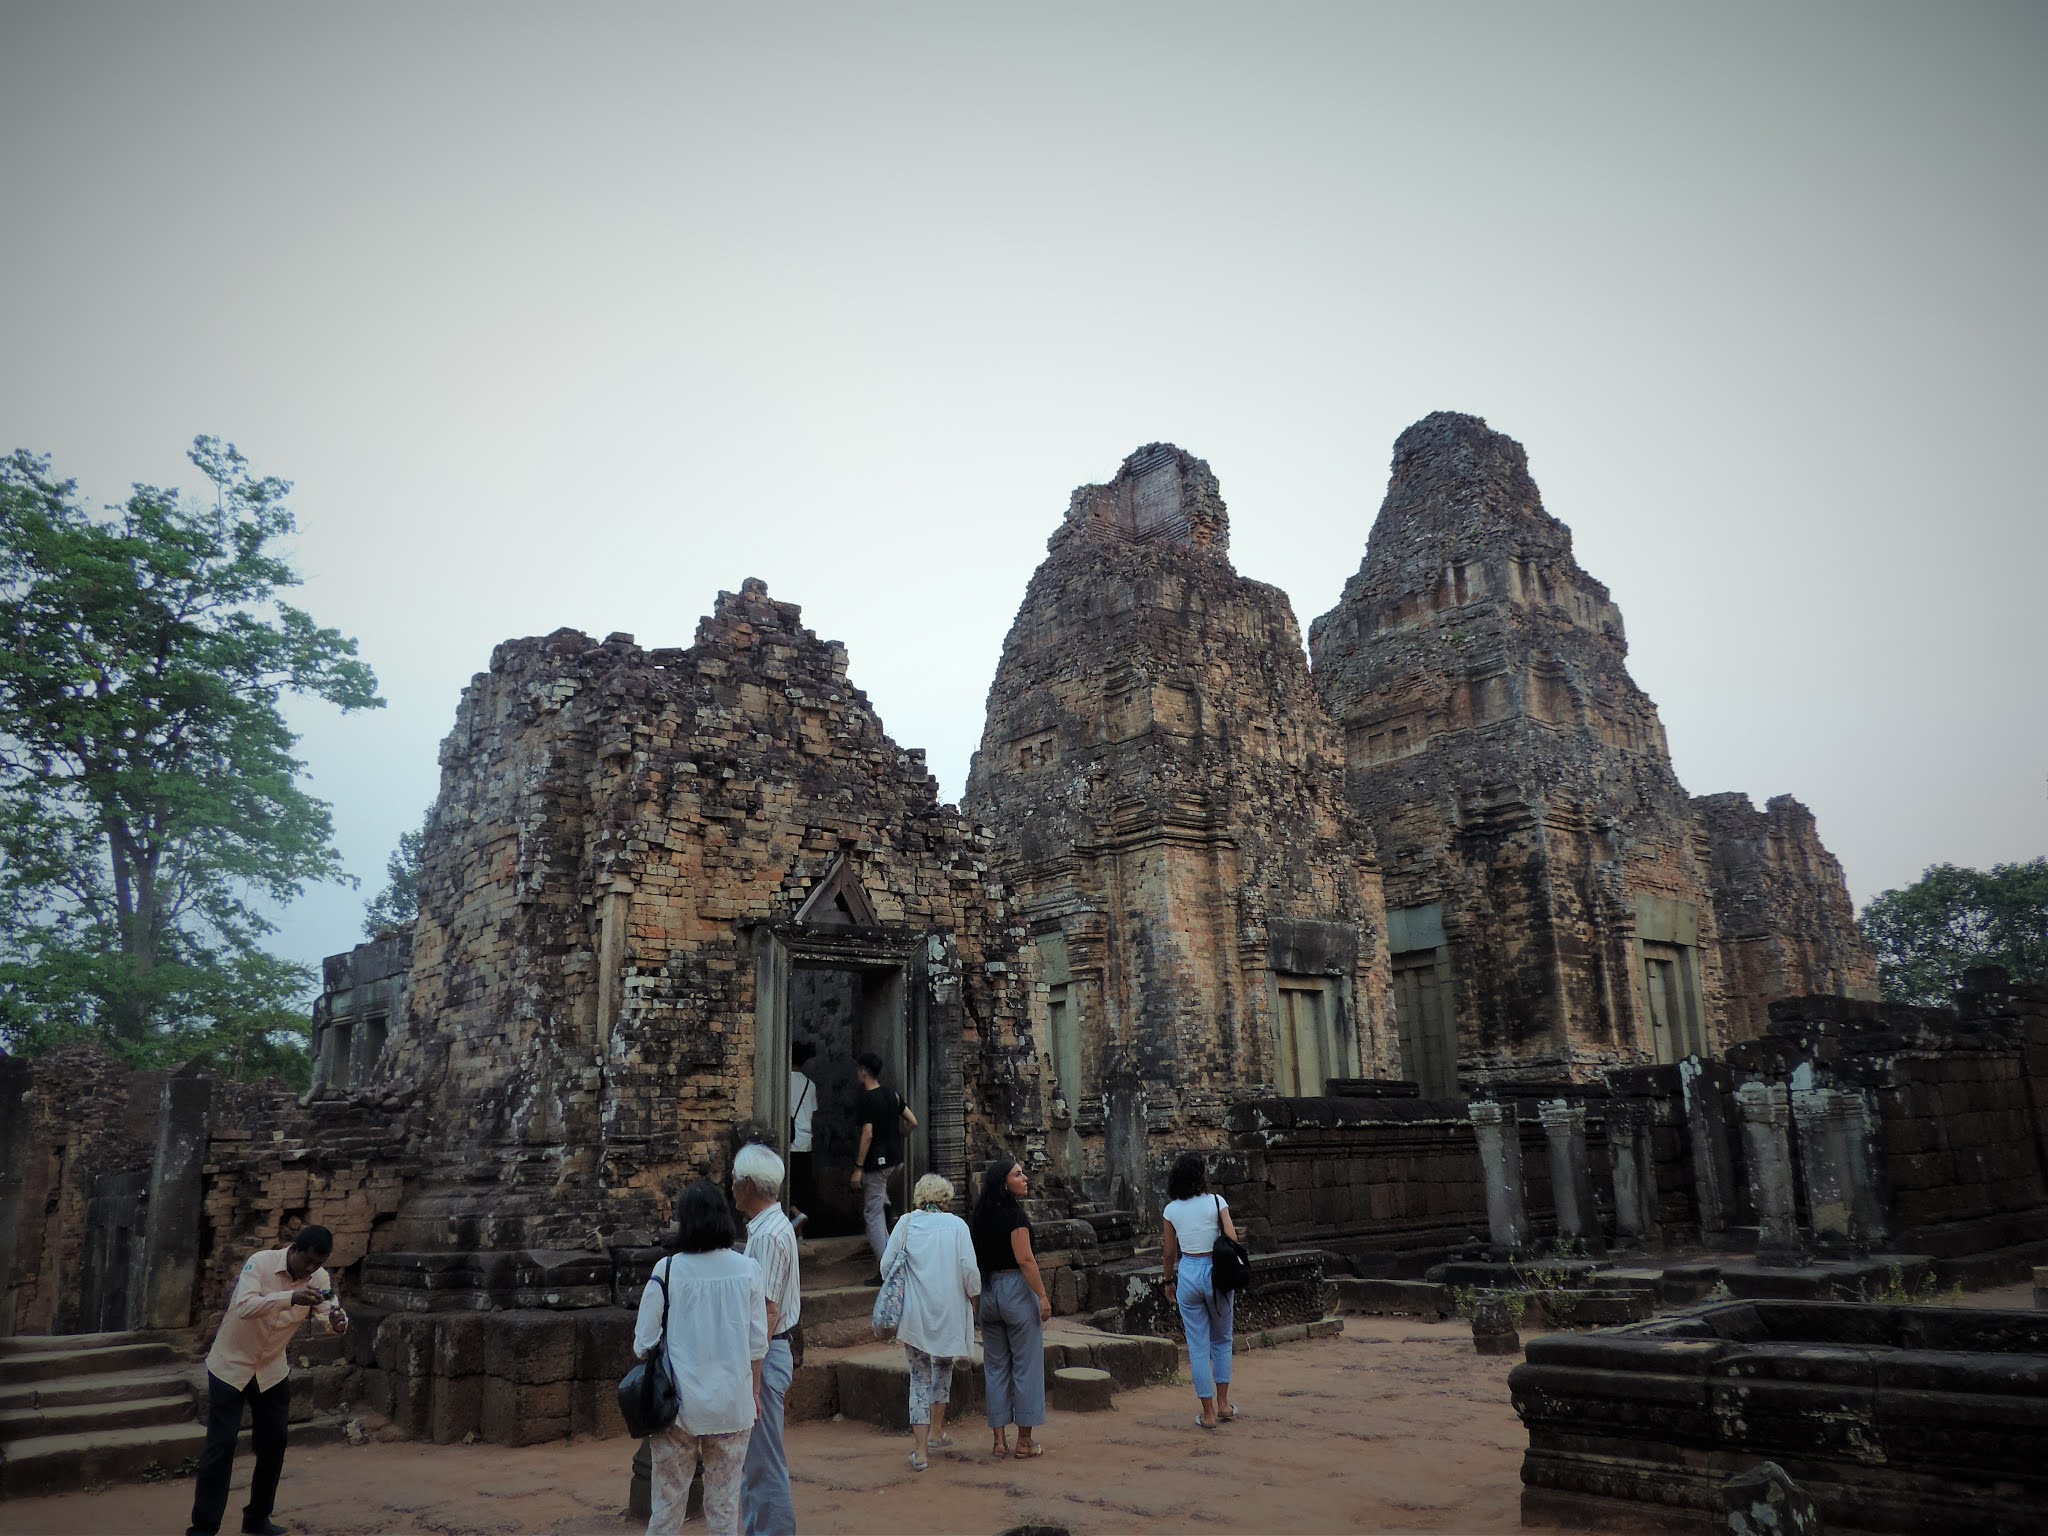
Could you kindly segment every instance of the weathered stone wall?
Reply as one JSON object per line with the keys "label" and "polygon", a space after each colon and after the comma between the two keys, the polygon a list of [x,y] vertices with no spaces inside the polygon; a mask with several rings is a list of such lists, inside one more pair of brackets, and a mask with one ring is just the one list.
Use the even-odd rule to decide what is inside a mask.
{"label": "weathered stone wall", "polygon": [[1820,844],[1814,814],[1791,795],[1773,797],[1760,813],[1744,793],[1728,793],[1694,798],[1693,805],[1706,830],[1711,856],[1711,879],[1724,987],[1725,1033],[1730,1041],[1754,1038],[1768,1027],[1768,1004],[1779,999],[1830,994],[1874,999],[1877,995],[1876,965],[1856,926],[1854,910],[1839,861]]}
{"label": "weathered stone wall", "polygon": [[[752,581],[720,598],[691,648],[645,650],[618,635],[600,644],[572,631],[503,645],[466,692],[443,753],[443,788],[429,819],[405,1020],[385,1052],[384,1072],[431,1100],[426,1175],[394,1227],[393,1247],[599,1249],[648,1240],[668,1223],[671,1191],[692,1176],[721,1174],[736,1135],[757,1120],[776,1135],[786,1055],[759,1077],[761,987],[779,988],[814,940],[847,966],[888,969],[904,977],[903,1021],[914,1051],[902,1086],[928,1108],[929,1158],[957,1177],[971,1152],[1030,1123],[1032,1044],[1027,956],[985,836],[939,800],[920,753],[897,748],[846,671],[845,651],[802,628],[799,612]],[[827,879],[846,883],[849,909],[797,922],[806,900]]]}
{"label": "weathered stone wall", "polygon": [[[1229,1152],[1215,1161],[1215,1186],[1229,1203],[1241,1234],[1258,1250],[1312,1248],[1342,1256],[1358,1275],[1417,1276],[1448,1252],[1486,1241],[1489,1226],[1485,1176],[1466,1103],[1417,1099],[1267,1099],[1244,1101],[1231,1107]],[[1525,1246],[1531,1252],[1556,1234],[1557,1224],[1545,1133],[1529,1109],[1518,1122],[1524,1204],[1530,1220]],[[1595,1119],[1588,1138],[1589,1157],[1605,1178],[1605,1131]]]}
{"label": "weathered stone wall", "polygon": [[1337,739],[1311,688],[1297,624],[1282,592],[1239,576],[1228,559],[1226,509],[1207,464],[1167,444],[1134,452],[1109,484],[1077,489],[1006,640],[963,805],[995,830],[1002,867],[1016,882],[1042,955],[1041,984],[1049,1011],[1062,1008],[1072,1042],[1043,1041],[1051,1169],[1107,1196],[1145,1202],[1169,1152],[1221,1142],[1228,1103],[1262,1087],[1321,1089],[1323,1079],[1382,1072],[1393,1065],[1383,911],[1371,839],[1344,801]]}
{"label": "weathered stone wall", "polygon": [[[1804,991],[1833,957],[1853,984],[1856,942],[1839,871],[1792,812],[1776,813],[1783,858],[1767,870],[1742,868],[1731,844],[1721,880],[1756,916],[1737,939],[1769,938],[1790,922],[1798,934],[1738,978],[1743,1008],[1731,1013],[1710,832],[1675,776],[1657,709],[1629,677],[1622,617],[1607,589],[1575,561],[1569,529],[1545,510],[1521,446],[1473,417],[1437,412],[1396,441],[1391,481],[1361,565],[1334,609],[1310,626],[1314,683],[1342,728],[1349,793],[1378,839],[1399,974],[1422,975],[1428,1003],[1403,1024],[1404,1071],[1427,1073],[1424,1012],[1454,1020],[1457,1073],[1469,1083],[1524,1077],[1587,1078],[1605,1066],[1717,1053],[1753,1024],[1748,1000],[1777,981]],[[1436,972],[1408,971],[1420,950],[1441,956]]]}
{"label": "weathered stone wall", "polygon": [[406,1093],[328,1094],[303,1105],[287,1089],[218,1082],[205,1148],[203,1213],[206,1232],[192,1321],[210,1334],[217,1325],[245,1259],[256,1250],[285,1246],[303,1225],[325,1225],[335,1236],[328,1267],[350,1302],[375,1235],[392,1223],[416,1168],[423,1118]]}
{"label": "weathered stone wall", "polygon": [[113,1317],[137,1282],[148,1178],[155,1146],[159,1095],[166,1073],[133,1071],[95,1046],[75,1043],[25,1062],[6,1059],[8,1185],[0,1218],[12,1217],[11,1228],[0,1241],[7,1263],[0,1280],[0,1333],[67,1333],[127,1325],[125,1312]]}
{"label": "weathered stone wall", "polygon": [[[1995,973],[1972,973],[1982,984],[1960,992],[1954,1009],[1919,1008],[1832,997],[1795,998],[1772,1005],[1769,1034],[1731,1050],[1730,1067],[1741,1076],[1788,1086],[1795,1105],[1802,1094],[1839,1090],[1851,1096],[1868,1159],[1863,1182],[1885,1226],[1878,1236],[1895,1252],[1926,1253],[1944,1259],[2048,1246],[2048,1004],[2048,989],[2010,985]],[[1800,1146],[1802,1195],[1809,1196],[1816,1179]]]}
{"label": "weathered stone wall", "polygon": [[346,1090],[375,1080],[393,1019],[402,1018],[403,995],[411,960],[410,930],[384,933],[346,953],[327,957],[323,962],[322,991],[313,1008],[311,1047],[314,1093],[331,1088]]}

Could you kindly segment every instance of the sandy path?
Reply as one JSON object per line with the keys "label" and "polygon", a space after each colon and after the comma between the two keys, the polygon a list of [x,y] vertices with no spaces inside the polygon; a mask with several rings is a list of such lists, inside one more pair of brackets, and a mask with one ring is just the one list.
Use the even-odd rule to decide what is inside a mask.
{"label": "sandy path", "polygon": [[[1068,1526],[1078,1536],[1126,1532],[1298,1533],[1339,1531],[1485,1533],[1518,1531],[1519,1461],[1526,1439],[1509,1405],[1504,1381],[1515,1360],[1475,1356],[1466,1324],[1351,1318],[1342,1338],[1243,1353],[1235,1374],[1246,1417],[1210,1435],[1191,1426],[1196,1404],[1186,1385],[1120,1392],[1114,1414],[1055,1417],[1044,1432],[1048,1454],[1032,1462],[996,1462],[984,1453],[986,1430],[977,1419],[960,1426],[957,1447],[920,1476],[907,1467],[908,1437],[849,1422],[792,1425],[788,1439],[801,1530],[815,1533],[976,1533],[987,1536],[1026,1521]],[[618,1440],[517,1449],[408,1443],[310,1447],[288,1457],[277,1518],[300,1536],[499,1536],[623,1536],[637,1527],[623,1516],[632,1443]],[[183,1531],[191,1485],[183,1481],[0,1504],[0,1530],[25,1536]],[[242,1457],[226,1530],[233,1531],[250,1463]]]}

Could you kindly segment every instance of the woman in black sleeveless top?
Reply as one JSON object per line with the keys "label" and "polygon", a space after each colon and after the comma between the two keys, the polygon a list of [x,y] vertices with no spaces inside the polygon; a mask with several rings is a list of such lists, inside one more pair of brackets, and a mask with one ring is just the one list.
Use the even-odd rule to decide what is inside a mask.
{"label": "woman in black sleeveless top", "polygon": [[1045,1422],[1043,1324],[1052,1314],[1047,1292],[1033,1252],[1031,1223],[1020,1202],[1028,1192],[1028,1176],[1015,1160],[1003,1155],[989,1162],[969,1225],[983,1282],[979,1314],[983,1332],[985,1391],[994,1455],[1011,1456],[1007,1427],[1017,1425],[1016,1458],[1037,1457],[1044,1449],[1032,1432]]}

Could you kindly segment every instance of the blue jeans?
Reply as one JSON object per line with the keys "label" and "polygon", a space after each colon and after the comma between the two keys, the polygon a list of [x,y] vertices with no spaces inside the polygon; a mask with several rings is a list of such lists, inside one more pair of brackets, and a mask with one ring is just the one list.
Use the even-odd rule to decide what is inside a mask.
{"label": "blue jeans", "polygon": [[994,1271],[987,1276],[978,1308],[983,1332],[984,1385],[988,1422],[993,1430],[1014,1424],[1022,1429],[1038,1427],[1046,1422],[1043,1329],[1037,1298],[1017,1269]]}
{"label": "blue jeans", "polygon": [[760,1413],[747,1446],[740,1495],[741,1526],[746,1536],[794,1536],[796,1526],[784,1440],[785,1397],[794,1375],[791,1348],[787,1340],[771,1340],[763,1365]]}
{"label": "blue jeans", "polygon": [[887,1248],[890,1232],[886,1209],[892,1168],[867,1168],[862,1171],[861,1189],[864,1227],[878,1270]]}
{"label": "blue jeans", "polygon": [[1212,1257],[1206,1254],[1198,1256],[1183,1255],[1178,1261],[1177,1301],[1184,1328],[1196,1394],[1200,1398],[1214,1397],[1217,1383],[1226,1385],[1231,1381],[1234,1319],[1234,1293],[1217,1294],[1212,1287]]}

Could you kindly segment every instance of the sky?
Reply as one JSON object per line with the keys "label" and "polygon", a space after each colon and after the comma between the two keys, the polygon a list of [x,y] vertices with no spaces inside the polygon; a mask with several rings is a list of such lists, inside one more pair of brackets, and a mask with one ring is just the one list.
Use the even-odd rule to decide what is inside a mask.
{"label": "sky", "polygon": [[1687,788],[1801,797],[1861,903],[1943,861],[1980,866],[2048,854],[2048,517],[2041,464],[2048,350],[2048,4],[1511,4],[223,5],[0,2],[0,447],[41,451],[95,503],[136,483],[198,485],[182,449],[207,432],[296,483],[298,603],[359,641],[389,707],[365,715],[294,705],[301,754],[361,888],[316,886],[282,915],[275,948],[305,962],[354,944],[388,852],[431,802],[460,691],[501,640],[568,627],[686,645],[718,592],[755,575],[835,640],[898,743],[926,748],[946,798],[960,794],[1005,630],[1074,486],[1106,480],[1136,446],[1170,440],[1210,461],[1229,504],[1237,570],[1287,591],[1304,632],[1360,563],[1397,433],[1433,409],[1471,411],[1523,443],[1546,503],[1625,614],[1634,677],[1658,705]]}

